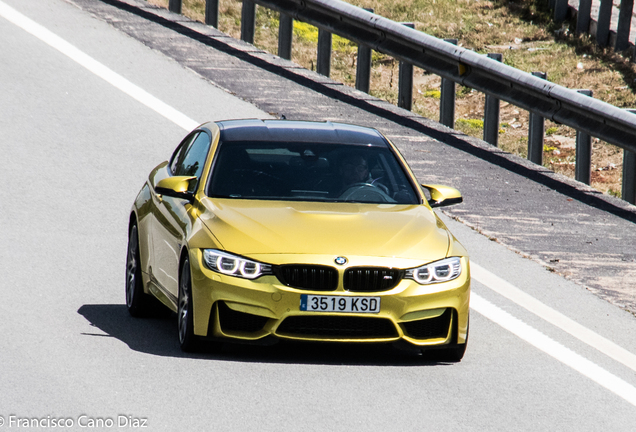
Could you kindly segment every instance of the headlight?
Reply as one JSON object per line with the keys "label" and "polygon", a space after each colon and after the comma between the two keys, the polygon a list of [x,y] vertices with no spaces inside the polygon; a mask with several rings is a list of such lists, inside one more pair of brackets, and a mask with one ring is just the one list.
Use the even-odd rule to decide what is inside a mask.
{"label": "headlight", "polygon": [[223,274],[251,279],[255,279],[263,275],[269,274],[273,274],[271,265],[258,262],[244,258],[225,252],[213,249],[203,249],[203,255],[204,263],[212,270]]}
{"label": "headlight", "polygon": [[406,270],[405,278],[413,279],[420,284],[429,284],[449,281],[457,278],[461,273],[461,261],[459,257],[452,257],[435,262],[413,269]]}

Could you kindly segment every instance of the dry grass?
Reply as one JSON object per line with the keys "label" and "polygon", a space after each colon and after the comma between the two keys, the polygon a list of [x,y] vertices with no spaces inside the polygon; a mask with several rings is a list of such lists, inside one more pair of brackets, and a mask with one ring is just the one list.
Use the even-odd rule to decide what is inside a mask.
{"label": "dry grass", "polygon": [[[551,22],[546,1],[526,0],[351,0],[352,4],[363,7],[373,7],[377,13],[398,22],[414,22],[417,29],[440,38],[457,38],[459,45],[480,53],[498,52],[504,55],[504,63],[528,72],[539,71],[546,72],[549,80],[569,88],[590,89],[596,98],[620,107],[636,107],[636,67],[626,59],[608,49],[600,49],[586,36],[577,39],[568,25],[557,27]],[[620,196],[622,176],[622,149],[594,140],[592,161],[592,186],[603,192]],[[574,177],[574,130],[547,121],[543,165],[557,172]],[[502,102],[499,145],[502,149],[526,157],[528,112]],[[456,128],[467,134],[482,138],[484,95],[466,88],[457,87]],[[398,61],[374,51],[370,94],[393,103],[397,101]],[[435,120],[439,119],[439,100],[440,78],[416,67],[414,81],[414,112]],[[334,35],[331,78],[354,87],[357,45]],[[315,69],[317,28],[295,21],[292,60],[309,69]],[[257,6],[255,45],[270,52],[277,53],[278,14]],[[221,0],[219,29],[238,39],[240,33],[241,0]],[[194,19],[204,21],[204,0],[184,0],[184,13]],[[168,0],[149,0],[153,3],[167,7]]]}

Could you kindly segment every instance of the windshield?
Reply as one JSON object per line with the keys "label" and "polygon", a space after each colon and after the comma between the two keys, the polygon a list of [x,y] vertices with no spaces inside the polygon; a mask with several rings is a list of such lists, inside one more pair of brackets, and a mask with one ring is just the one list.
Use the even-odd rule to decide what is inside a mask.
{"label": "windshield", "polygon": [[208,186],[207,195],[213,197],[249,199],[379,203],[419,204],[419,200],[401,164],[389,148],[376,146],[329,144],[255,142],[228,142],[220,143]]}

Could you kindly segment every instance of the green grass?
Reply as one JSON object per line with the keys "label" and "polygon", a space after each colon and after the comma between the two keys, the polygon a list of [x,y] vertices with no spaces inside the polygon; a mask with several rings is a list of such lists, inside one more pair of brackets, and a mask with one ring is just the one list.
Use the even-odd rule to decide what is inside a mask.
{"label": "green grass", "polygon": [[460,127],[464,127],[463,126],[479,130],[483,130],[484,125],[484,121],[480,119],[465,119],[461,118],[456,120],[456,125]]}

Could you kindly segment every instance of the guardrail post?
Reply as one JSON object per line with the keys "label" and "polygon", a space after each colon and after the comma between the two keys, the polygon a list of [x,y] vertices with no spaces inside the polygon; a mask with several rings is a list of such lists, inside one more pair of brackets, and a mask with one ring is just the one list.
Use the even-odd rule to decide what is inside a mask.
{"label": "guardrail post", "polygon": [[584,33],[588,33],[591,16],[591,12],[592,0],[580,0],[578,13],[577,14],[576,35],[579,36]]}
{"label": "guardrail post", "polygon": [[619,15],[619,19],[617,27],[617,36],[614,50],[619,52],[629,48],[629,39],[634,0],[621,0]]}
{"label": "guardrail post", "polygon": [[[442,78],[440,91],[440,123],[450,128],[454,128],[455,118],[456,85],[454,81],[448,79]],[[444,39],[446,42],[457,45],[458,41],[457,39]]]}
{"label": "guardrail post", "polygon": [[182,11],[182,0],[169,0],[169,2],[168,7],[169,11],[180,14]]}
{"label": "guardrail post", "polygon": [[293,28],[293,18],[290,16],[281,12],[279,19],[278,52],[278,56],[287,60],[291,60],[292,50]]}
{"label": "guardrail post", "polygon": [[218,29],[219,9],[219,0],[206,0],[205,5],[205,24],[210,25]]}
{"label": "guardrail post", "polygon": [[[498,144],[499,126],[500,127],[499,121],[500,117],[500,100],[490,95],[486,94],[485,98],[484,117],[484,121],[483,140],[490,144],[497,146]],[[502,54],[496,53],[488,53],[486,56],[501,63],[503,58]]]}
{"label": "guardrail post", "polygon": [[357,60],[356,75],[355,88],[368,94],[370,90],[370,79],[372,60],[372,51],[370,47],[363,45],[358,46]]}
{"label": "guardrail post", "polygon": [[317,62],[316,71],[320,74],[324,75],[328,77],[330,74],[331,59],[332,45],[332,34],[325,30],[319,29],[318,35],[317,58]]}
{"label": "guardrail post", "polygon": [[623,154],[623,168],[622,191],[622,199],[632,204],[636,204],[636,153],[624,149]]}
{"label": "guardrail post", "polygon": [[256,4],[251,0],[243,0],[242,8],[241,21],[241,40],[250,43],[254,43],[255,28],[255,24]]}
{"label": "guardrail post", "polygon": [[562,22],[566,19],[568,11],[568,0],[556,0],[554,6],[554,21],[558,23]]}
{"label": "guardrail post", "polygon": [[613,5],[613,0],[601,0],[597,24],[596,37],[596,41],[598,45],[603,47],[607,45],[609,40],[610,24]]}
{"label": "guardrail post", "polygon": [[588,31],[590,27],[590,15],[592,12],[592,0],[579,0],[579,10],[576,15],[576,35],[580,36]]}
{"label": "guardrail post", "polygon": [[[372,62],[372,51],[370,47],[362,44],[358,45],[356,72],[355,88],[368,94],[370,90],[370,78]],[[373,13],[375,9],[371,8],[363,8],[367,11]]]}
{"label": "guardrail post", "polygon": [[[413,65],[405,62],[399,62],[398,102],[398,106],[410,111],[412,109],[413,93]],[[414,28],[414,23],[400,23],[410,28]]]}
{"label": "guardrail post", "polygon": [[[622,194],[621,192],[622,199],[632,204],[636,204],[636,153],[624,149],[623,152],[622,181]],[[636,109],[628,109],[629,112],[636,115]]]}
{"label": "guardrail post", "polygon": [[[575,172],[575,178],[576,180],[589,185],[591,180],[591,173],[592,137],[586,133],[577,130],[576,141]],[[585,95],[591,97],[593,96],[593,92],[590,90],[577,90],[577,92]]]}
{"label": "guardrail post", "polygon": [[[529,117],[528,149],[528,158],[531,162],[542,165],[545,127],[545,119],[539,115],[532,112],[530,112]],[[543,72],[532,72],[532,75],[543,79],[547,79],[547,74]]]}

